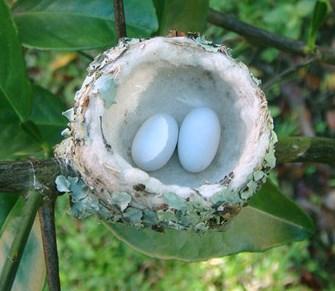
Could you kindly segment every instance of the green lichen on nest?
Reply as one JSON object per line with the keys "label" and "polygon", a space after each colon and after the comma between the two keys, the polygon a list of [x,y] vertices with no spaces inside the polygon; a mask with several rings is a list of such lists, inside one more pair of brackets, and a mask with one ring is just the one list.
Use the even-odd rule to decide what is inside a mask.
{"label": "green lichen on nest", "polygon": [[81,178],[77,176],[65,176],[61,175],[56,178],[56,184],[58,191],[70,193],[72,203],[71,210],[71,214],[80,219],[85,218],[93,214],[97,215],[105,221],[110,223],[121,222],[130,224],[139,227],[150,227],[157,230],[162,230],[167,227],[179,230],[183,230],[190,229],[198,231],[204,231],[211,228],[219,228],[226,224],[232,216],[239,212],[241,205],[237,205],[226,203],[215,203],[214,205],[202,197],[195,195],[185,199],[171,192],[162,194],[165,202],[161,209],[147,209],[142,207],[138,207],[130,194],[125,192],[114,192],[110,194],[111,199],[108,204],[98,198],[93,189],[89,189]]}
{"label": "green lichen on nest", "polygon": [[185,199],[172,192],[164,193],[163,196],[165,203],[163,209],[151,209],[140,207],[134,202],[131,194],[124,192],[116,192],[110,193],[110,203],[107,203],[95,196],[94,189],[89,189],[81,178],[79,172],[77,176],[66,176],[61,175],[56,178],[57,191],[70,193],[72,201],[71,212],[73,216],[81,219],[94,214],[105,221],[111,223],[121,222],[130,224],[137,227],[148,227],[160,231],[167,227],[178,230],[186,230],[205,231],[209,229],[215,229],[219,230],[247,204],[247,200],[256,192],[266,180],[268,172],[275,166],[274,146],[277,141],[276,134],[272,130],[270,146],[264,159],[263,164],[250,175],[244,188],[235,192],[228,188],[229,183],[229,179],[222,179],[228,182],[224,190],[214,195],[208,200],[205,199],[198,195],[193,195]]}
{"label": "green lichen on nest", "polygon": [[[101,186],[98,181],[94,187],[86,181],[85,174],[71,160],[64,161],[73,168],[74,175],[65,173],[56,179],[57,189],[61,192],[67,192],[71,194],[72,203],[71,212],[75,217],[82,218],[95,214],[105,221],[111,223],[122,222],[138,227],[148,227],[160,231],[169,228],[180,230],[186,230],[205,231],[209,229],[221,230],[230,219],[235,216],[265,181],[268,173],[275,165],[274,146],[277,141],[277,137],[273,130],[272,118],[268,114],[264,120],[270,130],[269,145],[266,153],[261,163],[255,167],[253,171],[247,178],[243,186],[236,189],[230,189],[230,183],[234,176],[234,171],[216,183],[221,187],[219,191],[209,198],[204,198],[196,191],[186,199],[172,192],[168,192],[161,194],[149,193],[140,187],[131,192],[121,191],[108,192],[108,189],[103,189],[105,195],[101,195]],[[131,45],[136,44],[143,41],[136,39],[123,39],[116,48],[106,51],[95,59],[89,69],[90,83],[85,86],[91,86],[102,77],[102,71],[105,66],[112,63],[126,52]],[[103,101],[106,108],[112,106],[115,98],[117,86],[112,77],[105,75],[107,82],[98,94]],[[74,121],[73,111],[69,111],[67,115],[70,121],[80,123],[78,132],[67,131],[63,133],[73,142],[72,147],[77,146],[76,141],[84,138],[87,133],[82,117]],[[232,60],[226,47],[216,45],[201,38],[192,36],[191,38],[195,44],[212,53],[223,53]],[[158,208],[139,203],[136,197],[145,197],[151,195],[164,201]],[[257,87],[259,83],[249,72],[251,80]],[[236,65],[246,68],[243,64],[233,61]],[[109,54],[112,50],[115,56],[111,59]],[[69,143],[64,142],[64,147],[68,147]],[[113,94],[105,94],[106,92],[111,90]],[[68,149],[63,152],[72,152]],[[105,142],[105,147],[109,146]]]}

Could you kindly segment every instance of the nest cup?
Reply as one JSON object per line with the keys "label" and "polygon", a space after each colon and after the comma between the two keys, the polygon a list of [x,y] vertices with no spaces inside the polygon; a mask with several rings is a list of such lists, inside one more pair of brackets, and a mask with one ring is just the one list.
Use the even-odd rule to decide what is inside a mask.
{"label": "nest cup", "polygon": [[[244,64],[237,62],[230,57],[225,47],[215,45],[200,38],[178,37],[158,37],[147,40],[131,39],[122,40],[117,46],[105,52],[95,59],[81,88],[77,93],[73,111],[69,111],[69,130],[65,131],[66,138],[56,149],[56,156],[74,171],[72,175],[65,174],[57,178],[58,189],[72,193],[72,212],[80,218],[94,213],[109,223],[121,222],[141,227],[149,227],[159,230],[166,228],[203,231],[214,228],[220,230],[246,203],[265,181],[268,171],[275,166],[274,149],[276,137],[265,97],[258,84]],[[208,168],[197,174],[187,172],[180,165],[176,153],[165,166],[156,171],[146,172],[136,167],[131,158],[130,150],[133,139],[138,129],[146,119],[157,113],[167,113],[173,116],[180,125],[185,116],[193,109],[199,107],[208,107],[214,110],[219,118],[221,126],[221,141],[215,158]]]}

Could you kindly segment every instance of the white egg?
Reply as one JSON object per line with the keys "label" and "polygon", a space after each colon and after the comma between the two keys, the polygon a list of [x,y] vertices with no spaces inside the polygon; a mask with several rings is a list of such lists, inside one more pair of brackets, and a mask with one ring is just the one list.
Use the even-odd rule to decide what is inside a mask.
{"label": "white egg", "polygon": [[193,110],[186,116],[182,123],[179,134],[178,145],[178,154],[180,162],[184,169],[190,172],[195,173],[201,172],[209,166],[213,160],[217,152],[219,146],[221,133],[221,128],[219,120],[215,112],[209,108],[205,107],[201,107]]}
{"label": "white egg", "polygon": [[156,114],[145,121],[137,132],[133,141],[131,152],[133,161],[140,168],[147,171],[154,171],[159,169],[167,163],[173,154],[174,150],[175,150],[178,138],[178,125],[175,119],[168,114]]}

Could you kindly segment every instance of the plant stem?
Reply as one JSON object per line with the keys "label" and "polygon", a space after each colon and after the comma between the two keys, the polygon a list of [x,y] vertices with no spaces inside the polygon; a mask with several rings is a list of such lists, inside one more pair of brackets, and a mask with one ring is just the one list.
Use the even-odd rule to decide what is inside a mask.
{"label": "plant stem", "polygon": [[335,64],[335,50],[333,49],[316,46],[316,49],[312,51],[308,50],[305,42],[284,37],[278,35],[274,33],[258,28],[254,26],[241,21],[233,16],[217,11],[213,9],[209,9],[208,20],[211,24],[222,27],[241,35],[248,39],[250,42],[255,43],[259,45],[273,47],[286,52],[300,55],[309,56],[314,56],[318,58],[323,62],[331,64]]}
{"label": "plant stem", "polygon": [[21,221],[17,230],[16,236],[15,236],[8,256],[6,260],[1,274],[0,281],[0,290],[5,291],[10,291],[15,278],[18,267],[26,244],[28,238],[33,225],[37,210],[40,205],[42,201],[42,195],[35,191],[31,191],[28,195],[23,211]]}
{"label": "plant stem", "polygon": [[46,265],[48,286],[50,291],[57,291],[61,290],[60,284],[58,256],[57,247],[56,235],[55,222],[54,210],[55,206],[55,201],[54,197],[49,197],[51,198],[45,200],[42,206],[39,210],[39,215],[41,226],[43,245],[44,254]]}
{"label": "plant stem", "polygon": [[54,189],[54,181],[56,177],[60,172],[60,167],[54,158],[49,160],[36,160],[14,161],[0,161],[0,191],[5,192],[24,192],[34,188],[39,185],[36,185],[39,183],[50,188],[51,190]]}
{"label": "plant stem", "polygon": [[287,138],[282,138],[276,147],[276,155],[278,163],[303,162],[313,162],[324,163],[334,165],[335,163],[335,139],[318,137],[285,137]]}
{"label": "plant stem", "polygon": [[[39,183],[48,187],[56,193],[54,182],[57,175],[61,173],[61,165],[57,163],[55,159],[51,159],[47,160],[33,161],[28,160],[24,161],[0,161],[0,192],[22,192],[35,188],[34,180],[38,181]],[[335,139],[318,137],[289,137],[280,139],[276,147],[277,163],[304,162],[311,162],[331,164],[335,164]],[[33,163],[34,171],[32,170],[32,165]],[[35,180],[34,177],[34,173],[35,171]]]}
{"label": "plant stem", "polygon": [[115,26],[115,30],[117,38],[118,39],[122,38],[127,36],[126,29],[126,22],[125,18],[124,9],[123,0],[114,0],[113,5],[114,3],[114,10]]}

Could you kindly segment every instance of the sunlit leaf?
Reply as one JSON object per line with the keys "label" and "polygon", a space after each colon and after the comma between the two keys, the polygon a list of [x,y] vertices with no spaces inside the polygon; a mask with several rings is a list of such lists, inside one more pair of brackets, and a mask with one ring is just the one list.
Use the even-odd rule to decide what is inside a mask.
{"label": "sunlit leaf", "polygon": [[[22,0],[17,2],[14,8],[14,19],[17,24],[21,38],[24,44],[29,47],[64,50],[77,50],[108,47],[115,44],[114,16],[113,5],[113,1],[107,0],[96,0],[92,1],[70,0],[65,1],[59,0]],[[142,37],[149,36],[158,29],[158,25],[154,6],[151,0],[124,0],[128,37]]]}
{"label": "sunlit leaf", "polygon": [[187,231],[166,230],[163,232],[159,232],[149,229],[140,229],[122,224],[108,224],[108,226],[117,237],[136,249],[150,256],[168,259],[177,259],[187,261],[191,261],[204,260],[215,257],[219,257],[241,252],[258,252],[287,243],[306,239],[313,233],[314,227],[309,217],[292,201],[283,195],[271,182],[267,182],[264,186],[254,197],[250,202],[250,205],[244,208],[226,227],[222,232],[214,231],[209,231],[202,233]]}
{"label": "sunlit leaf", "polygon": [[24,121],[30,113],[31,109],[31,89],[29,81],[27,78],[25,65],[23,57],[21,45],[19,41],[16,28],[11,16],[9,9],[4,0],[0,0],[0,94],[4,96],[20,120],[20,121]]}

